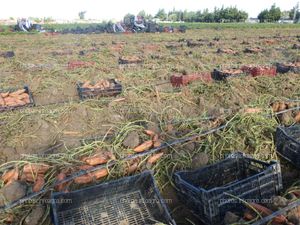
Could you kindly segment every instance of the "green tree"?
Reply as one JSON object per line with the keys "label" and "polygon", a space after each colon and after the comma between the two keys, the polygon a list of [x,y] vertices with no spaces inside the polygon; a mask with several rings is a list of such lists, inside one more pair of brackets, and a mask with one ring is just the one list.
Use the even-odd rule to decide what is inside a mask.
{"label": "green tree", "polygon": [[159,9],[156,15],[155,14],[155,18],[157,18],[163,21],[167,19],[167,15],[164,9]]}
{"label": "green tree", "polygon": [[266,22],[277,22],[281,17],[281,11],[279,7],[275,7],[277,6],[274,4],[273,4],[270,9],[271,10],[266,9],[259,13],[258,18],[261,23]]}

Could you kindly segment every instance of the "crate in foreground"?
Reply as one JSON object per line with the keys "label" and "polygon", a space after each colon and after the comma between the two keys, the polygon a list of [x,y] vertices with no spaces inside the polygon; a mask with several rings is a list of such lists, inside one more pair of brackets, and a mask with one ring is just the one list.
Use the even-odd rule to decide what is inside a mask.
{"label": "crate in foreground", "polygon": [[288,127],[278,126],[276,132],[276,137],[275,142],[276,140],[276,149],[278,154],[280,155],[285,159],[294,165],[298,168],[300,168],[300,125],[293,125],[295,126]]}
{"label": "crate in foreground", "polygon": [[107,80],[103,80],[98,82],[94,84],[92,84],[88,82],[83,83],[81,82],[77,83],[77,88],[80,99],[94,98],[99,97],[109,97],[116,96],[122,93],[122,86],[117,80],[113,79],[109,79]]}
{"label": "crate in foreground", "polygon": [[77,224],[84,225],[113,225],[118,224],[143,225],[149,225],[158,223],[171,224],[175,225],[174,221],[171,217],[165,204],[154,182],[152,172],[147,171],[138,175],[120,179],[115,181],[109,182],[68,193],[54,193],[52,196],[52,209],[54,224],[57,225],[73,225]]}
{"label": "crate in foreground", "polygon": [[277,194],[282,188],[282,181],[280,164],[274,160],[269,163],[254,159],[241,153],[238,153],[231,157],[212,165],[193,171],[183,171],[175,173],[174,178],[179,198],[206,224],[216,225],[222,224],[226,212],[242,208],[243,204],[231,196],[246,200],[253,199],[268,199]]}
{"label": "crate in foreground", "polygon": [[19,89],[18,88],[10,89],[0,90],[0,112],[8,111],[13,110],[19,109],[21,108],[34,106],[34,100],[31,92],[28,86],[24,86],[23,88]]}

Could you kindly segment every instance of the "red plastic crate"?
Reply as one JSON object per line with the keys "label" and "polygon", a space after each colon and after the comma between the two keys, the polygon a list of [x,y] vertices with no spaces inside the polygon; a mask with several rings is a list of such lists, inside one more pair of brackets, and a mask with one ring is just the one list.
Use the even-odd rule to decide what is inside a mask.
{"label": "red plastic crate", "polygon": [[68,64],[68,69],[83,68],[89,67],[94,65],[95,63],[96,62],[91,62],[75,61],[70,61]]}
{"label": "red plastic crate", "polygon": [[277,72],[277,70],[275,66],[255,66],[249,65],[247,66],[243,66],[241,69],[244,71],[242,72],[248,73],[254,77],[261,76],[268,76],[272,77],[276,76]]}
{"label": "red plastic crate", "polygon": [[197,80],[201,80],[205,82],[210,82],[212,81],[211,74],[209,73],[199,73],[201,74],[196,74],[180,75],[176,74],[171,76],[170,81],[173,87],[176,87],[185,86],[192,82]]}

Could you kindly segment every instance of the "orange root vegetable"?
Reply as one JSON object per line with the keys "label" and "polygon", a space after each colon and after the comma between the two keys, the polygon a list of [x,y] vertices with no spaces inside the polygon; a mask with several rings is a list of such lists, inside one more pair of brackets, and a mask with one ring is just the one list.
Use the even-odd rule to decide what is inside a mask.
{"label": "orange root vegetable", "polygon": [[96,179],[99,179],[104,177],[108,175],[108,170],[105,168],[101,169],[100,169],[92,172],[92,176]]}
{"label": "orange root vegetable", "polygon": [[0,94],[0,106],[4,106],[5,104],[5,102],[2,96]]}
{"label": "orange root vegetable", "polygon": [[157,162],[164,154],[165,153],[160,152],[162,153],[158,153],[153,155],[148,158],[147,163],[149,164],[153,164]]}
{"label": "orange root vegetable", "polygon": [[154,143],[155,142],[158,141],[159,137],[159,135],[157,134],[155,134],[152,139]]}
{"label": "orange root vegetable", "polygon": [[[251,206],[252,207],[256,210],[263,216],[268,216],[272,214],[273,212],[269,209],[259,204],[253,203],[249,203]],[[276,223],[283,224],[286,222],[287,222],[287,218],[284,216],[283,215],[279,215],[272,219],[272,222]]]}
{"label": "orange root vegetable", "polygon": [[151,140],[147,141],[146,141],[140,145],[135,148],[134,149],[135,152],[141,152],[145,151],[149,149],[153,146],[153,141]]}
{"label": "orange root vegetable", "polygon": [[26,181],[32,183],[34,183],[37,179],[38,176],[42,177],[45,175],[43,174],[39,174],[27,173],[23,173],[21,177],[21,180]]}
{"label": "orange root vegetable", "polygon": [[[62,183],[58,185],[55,187],[57,191],[61,192],[61,191],[65,190],[67,185],[68,185],[68,182],[64,182],[66,183]],[[56,182],[57,180],[58,182],[64,180],[66,178],[66,174],[61,172],[61,173],[58,174],[56,178]]]}
{"label": "orange root vegetable", "polygon": [[77,169],[82,170],[88,170],[92,168],[93,168],[93,166],[87,165],[82,165],[77,167],[79,168]]}
{"label": "orange root vegetable", "polygon": [[26,164],[23,168],[23,173],[27,173],[31,174],[29,173],[38,174],[44,174],[49,170],[50,166],[46,164]]}
{"label": "orange root vegetable", "polygon": [[19,172],[18,168],[13,169],[6,172],[2,175],[2,178],[3,182],[8,184],[14,181],[18,180],[19,174]]}
{"label": "orange root vegetable", "polygon": [[85,81],[82,86],[82,88],[90,88],[88,87],[92,84],[89,84],[92,82],[89,81]]}
{"label": "orange root vegetable", "polygon": [[153,131],[151,130],[145,130],[144,132],[151,137],[152,137],[157,134]]}
{"label": "orange root vegetable", "polygon": [[254,219],[255,219],[255,217],[251,212],[247,210],[247,211],[244,212],[244,219],[248,221],[250,221]]}
{"label": "orange root vegetable", "polygon": [[4,92],[6,93],[1,93],[2,98],[5,98],[9,96],[9,92]]}
{"label": "orange root vegetable", "polygon": [[8,94],[11,96],[17,96],[22,94],[25,93],[26,90],[25,89],[21,89],[16,91]]}
{"label": "orange root vegetable", "polygon": [[249,114],[258,113],[262,112],[262,109],[260,108],[246,108],[244,111],[244,113]]}
{"label": "orange root vegetable", "polygon": [[300,112],[298,112],[294,119],[295,122],[298,123],[300,122]]}
{"label": "orange root vegetable", "polygon": [[161,140],[158,140],[154,142],[153,146],[156,148],[161,146],[162,145]]}
{"label": "orange root vegetable", "polygon": [[136,162],[132,164],[128,167],[127,172],[128,176],[129,175],[135,172],[138,168],[139,163],[137,162]]}
{"label": "orange root vegetable", "polygon": [[282,111],[286,109],[287,107],[285,103],[284,102],[280,102],[279,104],[278,111]]}
{"label": "orange root vegetable", "polygon": [[38,176],[35,183],[34,182],[33,190],[32,188],[33,192],[39,192],[43,187],[45,183],[44,177],[42,176]]}
{"label": "orange root vegetable", "polygon": [[278,102],[274,102],[272,105],[272,108],[273,112],[278,112],[279,110],[279,103]]}
{"label": "orange root vegetable", "polygon": [[74,180],[75,183],[78,184],[84,184],[91,183],[93,181],[93,177],[90,175],[81,175],[83,176],[76,177]]}
{"label": "orange root vegetable", "polygon": [[102,164],[107,163],[110,159],[115,160],[115,156],[110,152],[102,152],[104,153],[99,153],[95,155],[85,158],[82,160],[84,161],[89,165],[93,166]]}

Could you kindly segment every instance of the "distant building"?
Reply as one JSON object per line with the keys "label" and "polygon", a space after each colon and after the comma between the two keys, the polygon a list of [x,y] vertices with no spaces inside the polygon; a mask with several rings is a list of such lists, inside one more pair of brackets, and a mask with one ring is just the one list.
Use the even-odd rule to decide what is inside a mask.
{"label": "distant building", "polygon": [[277,22],[279,23],[288,24],[292,24],[295,22],[293,20],[287,19],[281,19]]}
{"label": "distant building", "polygon": [[245,21],[248,23],[259,23],[259,19],[257,18],[249,18]]}

